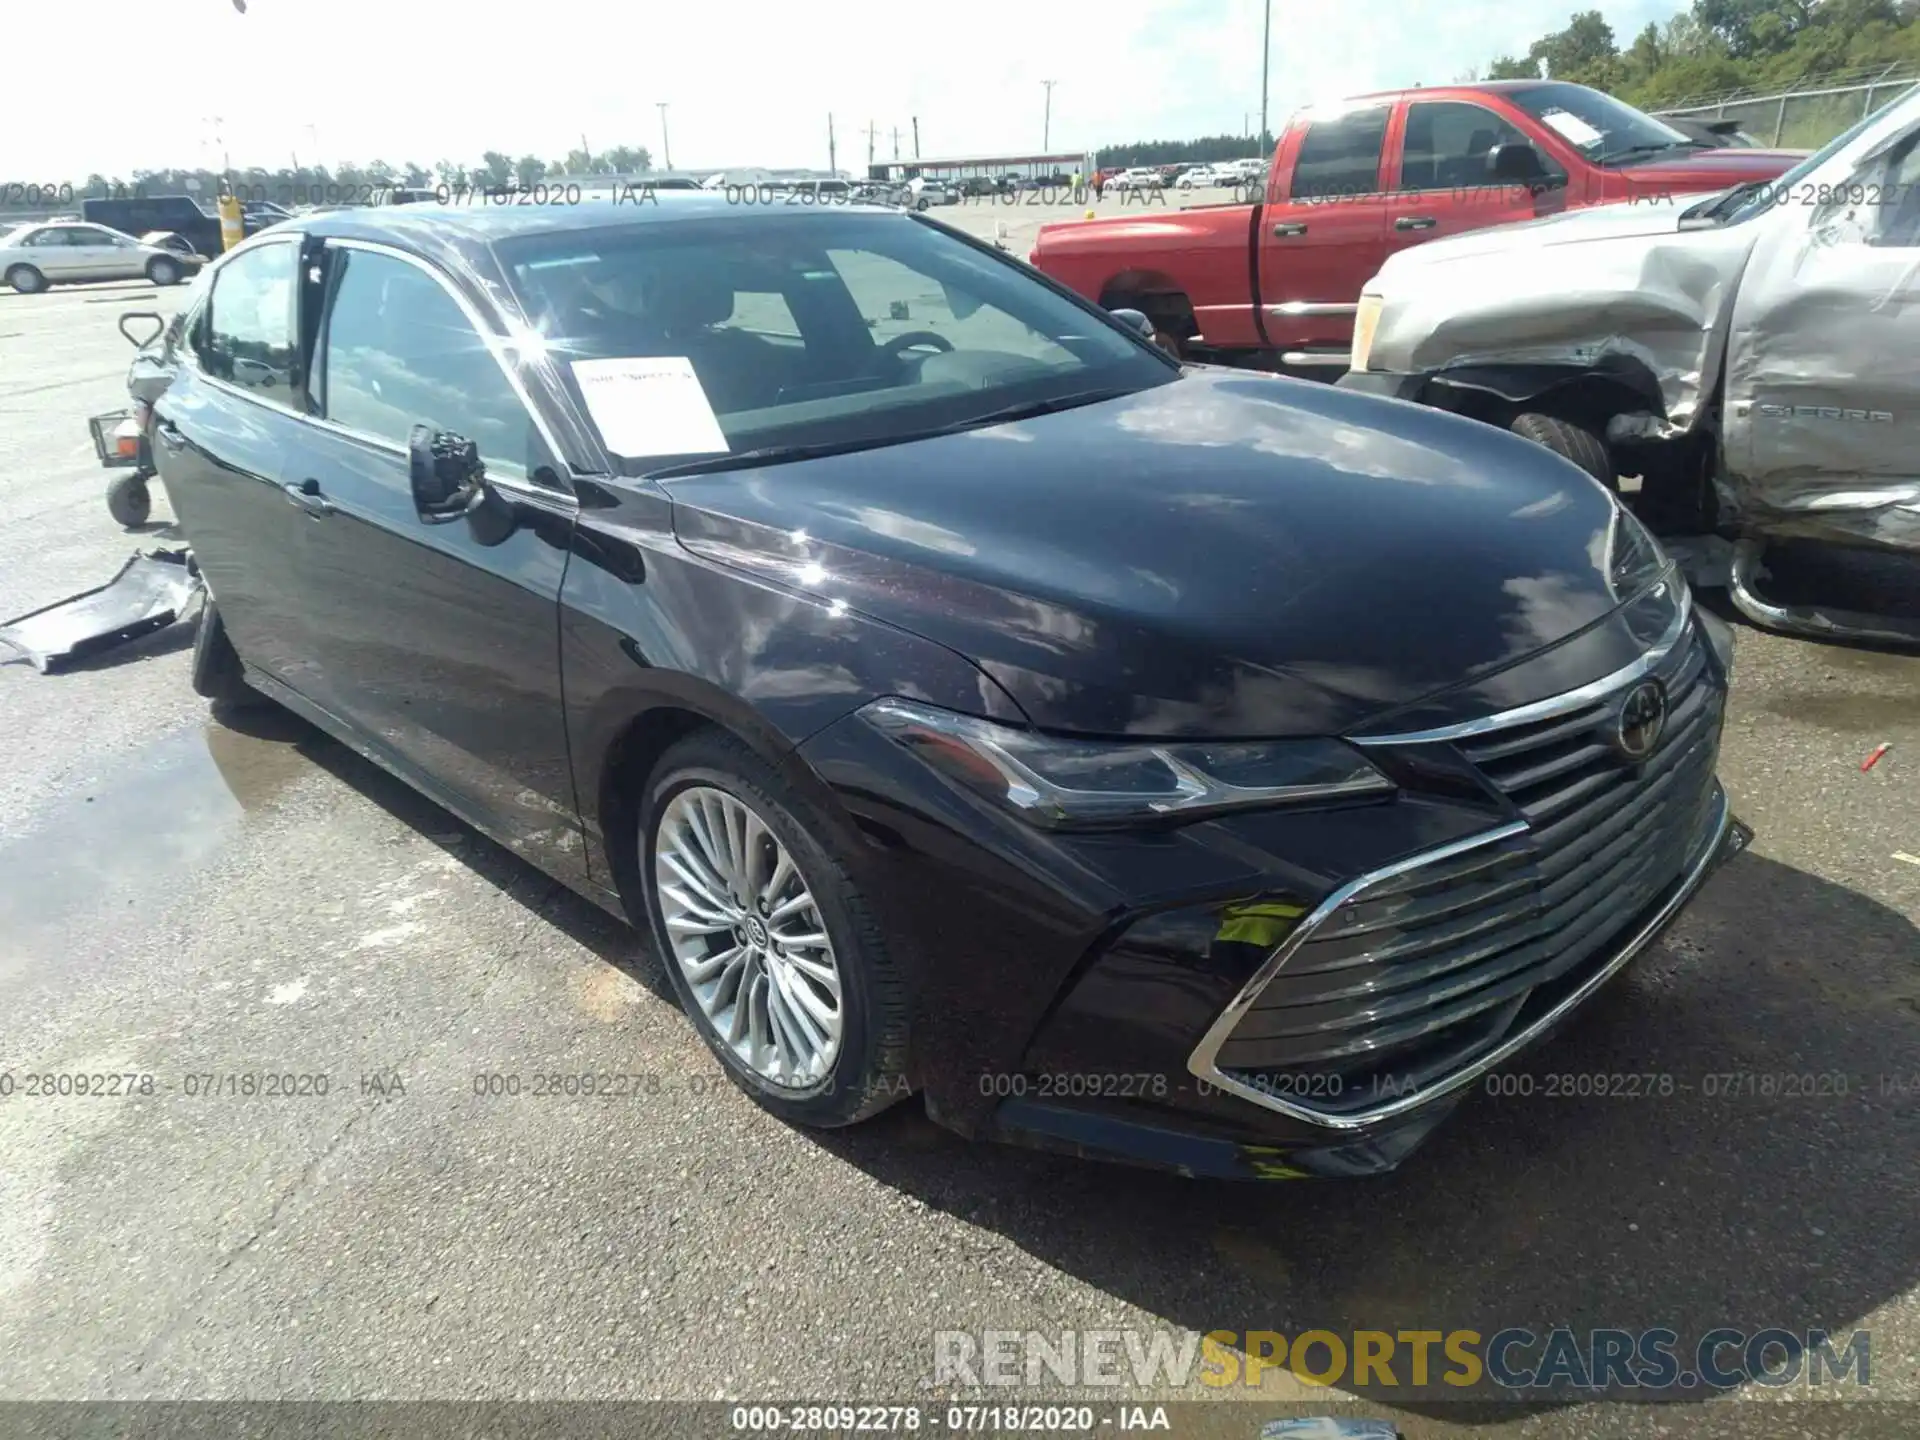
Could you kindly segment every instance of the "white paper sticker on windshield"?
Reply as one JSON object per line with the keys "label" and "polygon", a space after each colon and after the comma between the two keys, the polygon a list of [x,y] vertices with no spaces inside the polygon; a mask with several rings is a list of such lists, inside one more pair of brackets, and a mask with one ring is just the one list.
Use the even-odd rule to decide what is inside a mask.
{"label": "white paper sticker on windshield", "polygon": [[1577,146],[1585,147],[1599,142],[1603,137],[1602,132],[1578,116],[1563,110],[1553,110],[1541,116],[1542,121]]}
{"label": "white paper sticker on windshield", "polygon": [[572,368],[591,415],[609,449],[622,457],[635,458],[675,454],[725,453],[729,448],[701,384],[687,357],[634,357],[572,361]]}

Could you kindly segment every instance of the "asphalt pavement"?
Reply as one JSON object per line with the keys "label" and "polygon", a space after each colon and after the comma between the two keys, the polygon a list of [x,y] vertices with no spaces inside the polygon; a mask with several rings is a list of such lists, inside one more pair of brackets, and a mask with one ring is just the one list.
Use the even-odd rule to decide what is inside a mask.
{"label": "asphalt pavement", "polygon": [[[1319,1393],[1276,1370],[1255,1390],[960,1391],[960,1400],[1207,1398],[1189,1428],[1245,1436],[1301,1400],[1397,1419],[1407,1435],[1914,1434],[1920,1415],[1920,862],[1920,781],[1920,659],[1741,632],[1721,775],[1756,836],[1666,937],[1549,1045],[1469,1102],[1398,1173],[1377,1181],[1254,1186],[1202,1183],[957,1140],[909,1103],[854,1131],[812,1135],[777,1124],[736,1093],[653,982],[642,940],[333,742],[272,712],[240,731],[215,720],[188,688],[189,622],[60,675],[0,666],[0,1074],[14,1078],[0,1105],[0,1399],[800,1399],[945,1404],[933,1381],[935,1332],[1114,1330],[1180,1338],[1207,1332],[1736,1329],[1870,1333],[1870,1386],[1698,1388],[1651,1407],[1504,1394],[1485,1382],[1448,1398],[1375,1383]],[[0,296],[0,620],[106,580],[135,546],[170,543],[164,494],[147,534],[126,534],[108,516],[84,420],[124,402],[119,312],[177,298],[140,284]],[[640,1076],[622,1099],[533,1096],[533,1077],[594,1071]],[[1037,215],[961,206],[953,215],[1025,253]],[[115,1095],[27,1094],[30,1075],[130,1076]],[[1627,1093],[1553,1077],[1667,1076]]]}

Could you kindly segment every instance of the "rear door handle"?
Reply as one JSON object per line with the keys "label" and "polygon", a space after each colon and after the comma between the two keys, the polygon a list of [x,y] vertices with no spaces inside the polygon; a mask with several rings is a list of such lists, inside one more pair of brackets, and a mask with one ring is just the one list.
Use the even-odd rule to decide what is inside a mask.
{"label": "rear door handle", "polygon": [[318,481],[312,478],[308,478],[296,484],[288,483],[281,487],[291,503],[295,504],[317,518],[335,513],[336,507],[323,496]]}
{"label": "rear door handle", "polygon": [[181,450],[185,444],[184,437],[174,425],[165,421],[157,421],[154,427],[155,433],[164,448],[173,452]]}
{"label": "rear door handle", "polygon": [[1414,231],[1431,229],[1435,227],[1437,223],[1436,217],[1428,216],[1398,217],[1395,222],[1395,229],[1401,231]]}
{"label": "rear door handle", "polygon": [[1308,226],[1306,222],[1287,222],[1273,226],[1272,234],[1276,237],[1290,237],[1308,234]]}

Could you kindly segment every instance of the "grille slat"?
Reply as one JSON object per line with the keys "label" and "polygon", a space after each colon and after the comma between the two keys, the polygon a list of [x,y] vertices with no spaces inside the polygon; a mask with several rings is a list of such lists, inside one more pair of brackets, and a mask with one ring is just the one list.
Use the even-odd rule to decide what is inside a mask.
{"label": "grille slat", "polygon": [[1637,767],[1621,759],[1605,738],[1621,698],[1617,693],[1571,714],[1479,734],[1453,747],[1529,826],[1526,833],[1395,875],[1352,896],[1301,941],[1241,1018],[1215,1060],[1222,1069],[1272,1077],[1312,1065],[1349,1076],[1350,1109],[1365,1105],[1363,1079],[1459,1068],[1494,1047],[1531,1013],[1532,996],[1591,973],[1626,928],[1672,889],[1704,843],[1717,789],[1713,776],[1725,692],[1708,678],[1705,646],[1690,627],[1655,672],[1668,691],[1668,725],[1659,748]]}

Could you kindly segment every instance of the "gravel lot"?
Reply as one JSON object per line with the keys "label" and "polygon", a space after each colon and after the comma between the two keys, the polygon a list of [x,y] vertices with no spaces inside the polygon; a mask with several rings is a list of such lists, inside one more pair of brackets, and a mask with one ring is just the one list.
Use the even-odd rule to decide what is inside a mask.
{"label": "gravel lot", "polygon": [[[0,1399],[600,1399],[737,1397],[928,1402],[935,1330],[1497,1330],[1510,1326],[1871,1330],[1873,1399],[1908,1403],[1869,1411],[1799,1387],[1676,1395],[1685,1408],[1513,1402],[1490,1389],[1422,1404],[1371,1386],[1356,1413],[1396,1416],[1408,1435],[1758,1434],[1750,1399],[1794,1405],[1782,1434],[1914,1434],[1920,1376],[1920,867],[1893,857],[1920,853],[1920,660],[1742,632],[1722,775],[1757,837],[1659,946],[1523,1069],[1531,1098],[1476,1097],[1397,1175],[1365,1184],[1227,1187],[960,1142],[908,1105],[853,1133],[799,1134],[765,1117],[729,1087],[672,1005],[648,988],[639,939],[362,761],[290,720],[225,729],[188,690],[189,623],[65,675],[0,667],[0,1072],[142,1072],[158,1078],[149,1097],[0,1099]],[[167,539],[163,495],[149,536],[127,536],[108,518],[84,418],[121,404],[128,355],[114,317],[177,298],[139,284],[0,298],[0,617],[104,581],[134,546]],[[657,1074],[661,1093],[619,1102],[480,1097],[474,1075],[560,1071]],[[1304,1391],[1271,1375],[1268,1390],[1181,1416],[1183,1429],[1250,1436]],[[1703,1076],[1734,1072],[1844,1075],[1845,1096],[1705,1095]],[[330,1077],[325,1096],[188,1095],[189,1078],[269,1071]],[[1671,1074],[1668,1098],[1546,1098],[1549,1075]],[[1045,209],[978,206],[943,212],[1025,254]],[[1880,741],[1895,747],[1870,774],[1859,762]]]}

